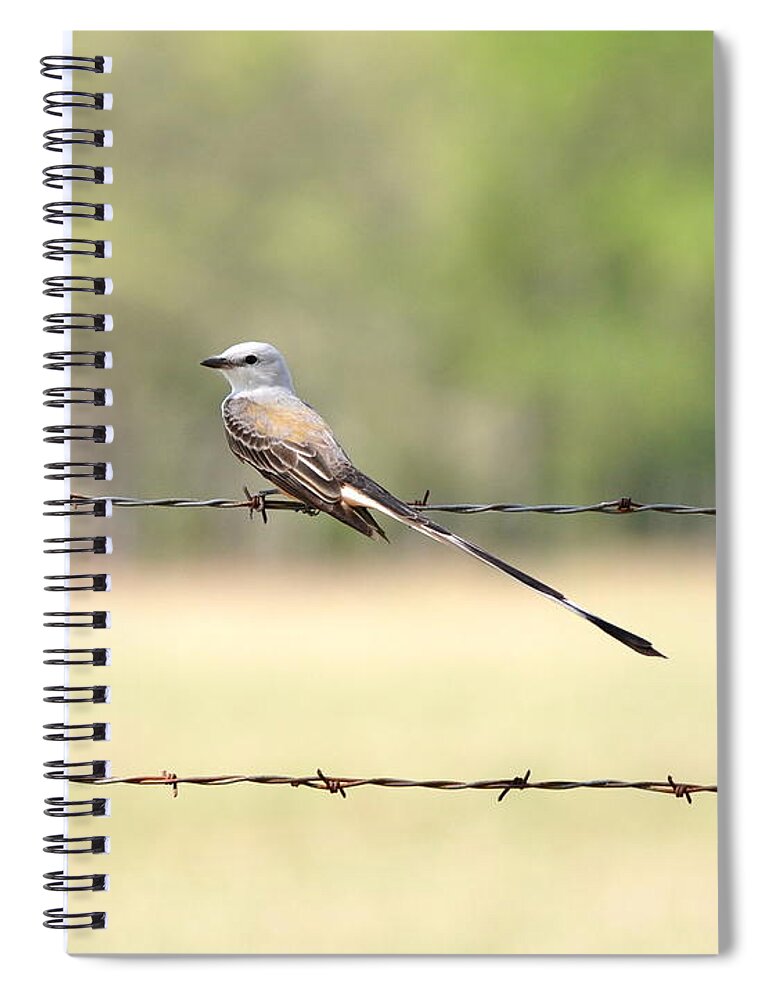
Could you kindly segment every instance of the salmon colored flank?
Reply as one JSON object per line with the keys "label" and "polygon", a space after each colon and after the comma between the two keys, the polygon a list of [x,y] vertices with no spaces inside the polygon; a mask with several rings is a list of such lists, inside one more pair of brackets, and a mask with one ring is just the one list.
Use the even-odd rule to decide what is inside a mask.
{"label": "salmon colored flank", "polygon": [[303,404],[302,408],[296,407],[290,410],[280,405],[264,404],[241,396],[232,398],[226,403],[233,418],[245,422],[257,435],[302,445],[321,443],[328,444],[333,439],[327,424],[317,413],[308,406]]}

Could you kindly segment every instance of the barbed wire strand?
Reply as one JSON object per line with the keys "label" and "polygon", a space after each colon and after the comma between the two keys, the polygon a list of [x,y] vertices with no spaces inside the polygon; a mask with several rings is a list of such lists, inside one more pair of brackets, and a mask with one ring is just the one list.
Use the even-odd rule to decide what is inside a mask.
{"label": "barbed wire strand", "polygon": [[[421,499],[413,501],[410,506],[417,510],[460,514],[501,513],[576,514],[591,512],[608,515],[621,515],[651,512],[669,514],[716,516],[716,508],[675,503],[644,503],[625,497],[589,504],[551,504],[535,505],[504,503],[470,504],[466,503],[441,504],[429,503],[430,490]],[[276,490],[266,490],[253,495],[245,490],[246,496],[243,500],[220,498],[203,499],[187,498],[141,498],[117,496],[92,497],[73,493],[68,501],[57,501],[56,504],[69,503],[75,506],[97,500],[111,503],[114,507],[137,508],[141,507],[178,508],[247,509],[252,513],[258,513],[266,520],[267,511],[280,510],[298,512],[313,515],[319,512],[300,502],[289,499]]]}
{"label": "barbed wire strand", "polygon": [[164,771],[157,775],[142,775],[104,778],[71,776],[68,780],[76,783],[94,785],[107,785],[170,786],[176,798],[180,785],[186,784],[207,787],[214,787],[238,784],[277,785],[315,789],[346,797],[346,789],[365,786],[385,788],[416,788],[452,791],[472,790],[499,791],[496,801],[502,801],[510,791],[538,790],[561,791],[580,789],[632,789],[670,795],[692,802],[692,795],[705,792],[716,793],[718,786],[687,782],[676,782],[670,774],[665,781],[630,781],[613,779],[532,781],[530,768],[523,776],[472,781],[468,782],[442,779],[417,780],[391,777],[334,777],[326,775],[319,767],[314,775],[301,776],[228,774],[209,776],[193,776],[181,777],[171,771]]}

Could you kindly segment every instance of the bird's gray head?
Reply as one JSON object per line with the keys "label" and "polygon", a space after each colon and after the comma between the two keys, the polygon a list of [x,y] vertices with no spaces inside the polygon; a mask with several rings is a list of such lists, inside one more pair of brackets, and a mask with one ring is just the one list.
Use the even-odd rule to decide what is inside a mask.
{"label": "bird's gray head", "polygon": [[276,387],[294,391],[291,376],[282,354],[273,345],[256,342],[245,342],[230,347],[221,354],[207,358],[199,363],[204,366],[220,370],[230,384],[234,393],[264,387]]}

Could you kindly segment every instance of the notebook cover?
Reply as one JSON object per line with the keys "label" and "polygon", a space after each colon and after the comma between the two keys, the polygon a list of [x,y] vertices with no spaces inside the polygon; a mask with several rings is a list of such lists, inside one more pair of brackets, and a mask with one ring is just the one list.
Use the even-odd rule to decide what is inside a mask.
{"label": "notebook cover", "polygon": [[[112,391],[98,410],[81,394],[61,423],[111,425],[114,443],[71,442],[69,461],[112,463],[112,481],[70,480],[65,493],[115,499],[98,519],[86,500],[70,501],[69,536],[111,538],[112,553],[72,555],[67,573],[110,576],[110,591],[72,591],[69,612],[110,611],[110,629],[70,629],[71,648],[109,648],[109,665],[46,666],[48,684],[109,686],[109,704],[69,704],[67,727],[109,723],[108,740],[71,739],[95,731],[67,729],[66,761],[107,760],[113,784],[68,783],[67,800],[108,799],[108,815],[69,817],[66,837],[108,837],[108,853],[66,855],[69,876],[108,875],[104,890],[67,893],[66,911],[106,913],[104,928],[68,931],[70,953],[713,953],[717,948],[716,646],[715,642],[712,34],[704,32],[458,33],[74,32],[74,55],[112,57],[110,74],[73,75],[71,90],[112,95],[103,108],[75,106],[72,126],[112,131],[111,146],[69,146],[51,160],[112,170],[111,183],[73,182],[71,200],[111,206],[104,219],[67,218],[72,239],[111,241],[112,257],[68,256],[71,295],[56,310],[112,316],[112,329],[51,333],[59,349],[111,353],[112,368],[68,367],[57,384]],[[239,412],[240,464],[227,445],[219,409],[229,384],[200,362],[209,358],[271,366],[265,342],[285,356],[299,398],[322,415],[363,480],[354,480],[302,404],[284,394]],[[426,517],[650,643],[667,658],[643,655],[561,606],[424,528]],[[297,498],[298,476],[312,497],[347,488],[331,517],[272,494],[267,511],[246,497],[279,485]],[[366,476],[411,507],[415,523],[374,490]],[[548,507],[551,513],[471,509],[496,504]],[[364,537],[372,515],[391,541]],[[363,515],[352,488],[380,506]]]}

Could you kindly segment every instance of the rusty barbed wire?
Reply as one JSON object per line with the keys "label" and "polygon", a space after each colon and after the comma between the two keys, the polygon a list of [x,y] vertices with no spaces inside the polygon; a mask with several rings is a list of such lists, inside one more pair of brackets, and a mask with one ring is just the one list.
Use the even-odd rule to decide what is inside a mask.
{"label": "rusty barbed wire", "polygon": [[[409,505],[418,510],[462,514],[475,514],[495,512],[506,513],[568,514],[593,513],[616,515],[652,512],[666,514],[716,516],[716,508],[675,503],[646,503],[635,501],[629,496],[590,504],[546,504],[536,505],[505,503],[488,503],[484,504],[454,503],[449,504],[429,503],[430,490]],[[117,496],[92,497],[73,493],[68,501],[54,501],[57,505],[70,504],[75,506],[96,501],[109,503],[114,507],[137,508],[143,507],[172,508],[248,509],[252,513],[258,513],[266,520],[267,511],[282,510],[314,515],[319,512],[300,502],[289,499],[277,490],[265,490],[253,495],[247,492],[243,500],[223,498],[200,499],[190,498],[141,498]]]}
{"label": "rusty barbed wire", "polygon": [[175,772],[163,770],[159,775],[141,775],[117,777],[68,777],[74,784],[107,785],[170,786],[175,798],[180,786],[185,784],[207,787],[215,787],[239,784],[276,785],[314,789],[346,797],[346,790],[356,787],[369,786],[392,789],[416,788],[449,791],[477,790],[498,791],[497,802],[501,801],[512,791],[536,790],[561,791],[580,789],[632,789],[670,795],[692,803],[692,795],[706,792],[717,793],[717,785],[675,781],[670,774],[665,781],[633,781],[613,779],[532,781],[530,768],[522,775],[506,778],[465,781],[442,779],[430,779],[420,780],[390,777],[372,777],[366,778],[328,775],[318,768],[314,774],[305,776],[231,774],[180,777]]}

